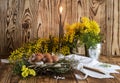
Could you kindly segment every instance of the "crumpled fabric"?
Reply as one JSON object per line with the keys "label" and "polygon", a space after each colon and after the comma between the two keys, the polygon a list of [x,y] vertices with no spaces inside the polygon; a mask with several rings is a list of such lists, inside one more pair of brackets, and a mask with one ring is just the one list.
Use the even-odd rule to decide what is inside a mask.
{"label": "crumpled fabric", "polygon": [[[85,74],[84,78],[83,76],[81,77],[80,75],[76,74],[75,75],[77,79],[85,79],[89,76],[95,78],[100,78],[98,79],[107,78],[113,78],[115,77],[109,74],[114,73],[120,73],[117,71],[115,71],[120,69],[120,66],[116,65],[108,64],[109,63],[104,63],[100,62],[95,59],[93,59],[89,57],[82,56],[75,54],[70,54],[70,55],[63,57],[65,56],[60,55],[59,57],[60,59],[65,58],[65,59],[74,61],[77,63],[72,63],[72,67],[75,69],[76,69]],[[103,74],[102,74],[98,72],[84,68],[83,66],[84,66],[96,69],[101,71],[105,73]]]}

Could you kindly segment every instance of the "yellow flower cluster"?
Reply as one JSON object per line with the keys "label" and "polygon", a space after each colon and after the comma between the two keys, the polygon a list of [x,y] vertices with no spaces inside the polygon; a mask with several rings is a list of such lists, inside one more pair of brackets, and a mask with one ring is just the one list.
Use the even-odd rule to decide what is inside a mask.
{"label": "yellow flower cluster", "polygon": [[[38,39],[37,41],[28,43],[23,46],[23,47],[19,48],[12,52],[11,55],[9,56],[9,60],[11,63],[14,63],[15,61],[18,61],[21,60],[23,57],[26,57],[26,58],[30,57],[33,53],[37,53],[37,52],[47,52],[48,50],[47,44],[44,45],[44,47],[43,47],[43,42],[46,42],[47,41],[47,39]],[[44,49],[43,49],[44,48]]]}
{"label": "yellow flower cluster", "polygon": [[71,44],[73,41],[76,33],[75,32],[75,31],[80,28],[81,24],[82,23],[77,22],[79,23],[75,23],[71,25],[69,25],[67,24],[65,28],[66,30],[65,38],[67,42],[68,40]]}
{"label": "yellow flower cluster", "polygon": [[82,33],[86,33],[91,32],[97,35],[98,34],[100,33],[100,29],[98,24],[94,21],[89,19],[90,18],[84,17],[82,19],[81,17],[81,22],[73,23],[75,24],[69,25],[67,24],[65,28],[66,32],[66,34],[70,35],[73,34],[71,35],[75,34],[75,31],[79,31],[82,35]]}
{"label": "yellow flower cluster", "polygon": [[90,19],[86,17],[82,17],[80,22],[74,23],[70,25],[68,23],[65,28],[66,33],[65,34],[65,39],[64,40],[68,42],[69,46],[71,47],[74,46],[75,48],[78,40],[80,41],[80,44],[84,44],[88,46],[89,48],[89,46],[93,46],[94,47],[96,43],[100,42],[100,33],[99,35],[100,31],[100,28],[98,24],[98,23],[93,20],[90,20]]}
{"label": "yellow flower cluster", "polygon": [[71,25],[67,24],[65,28],[67,33],[67,34],[71,34],[75,33],[75,30],[79,28],[81,25],[81,23],[79,22],[77,23],[75,23]]}
{"label": "yellow flower cluster", "polygon": [[75,34],[74,33],[70,34],[68,34],[66,33],[64,38],[66,38],[64,40],[69,42],[72,43],[74,39]]}
{"label": "yellow flower cluster", "polygon": [[[40,51],[40,47],[42,47],[42,42],[43,42],[47,39],[39,39],[36,41],[35,48],[35,52],[39,52]],[[32,51],[32,53],[33,53],[33,52]]]}
{"label": "yellow flower cluster", "polygon": [[[23,56],[23,51],[22,53],[23,48],[22,47],[18,49],[14,51],[13,51],[9,57],[9,61],[12,62],[16,61],[22,58]],[[26,55],[26,57],[27,57],[27,56]]]}
{"label": "yellow flower cluster", "polygon": [[27,67],[25,66],[27,65],[23,65],[21,71],[22,71],[21,75],[23,75],[21,76],[25,78],[30,75],[35,76],[36,76],[36,72],[32,69],[30,69]]}
{"label": "yellow flower cluster", "polygon": [[64,46],[60,48],[60,53],[62,53],[64,55],[70,54],[70,48],[66,46]]}
{"label": "yellow flower cluster", "polygon": [[83,33],[87,33],[91,32],[95,34],[96,35],[98,35],[100,33],[100,29],[98,24],[93,20],[90,20],[86,17],[84,17],[80,20],[82,21],[81,25],[82,25],[80,32]]}
{"label": "yellow flower cluster", "polygon": [[52,44],[54,44],[52,50],[52,52],[56,53],[58,48],[59,38],[55,37],[53,39],[54,43]]}

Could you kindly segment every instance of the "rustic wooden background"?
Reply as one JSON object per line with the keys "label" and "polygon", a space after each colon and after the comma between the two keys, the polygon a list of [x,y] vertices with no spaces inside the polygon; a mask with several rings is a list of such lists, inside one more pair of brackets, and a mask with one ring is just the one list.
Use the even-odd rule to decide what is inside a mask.
{"label": "rustic wooden background", "polygon": [[[67,23],[73,23],[79,21],[81,17],[86,16],[97,21],[100,25],[101,29],[101,34],[103,34],[103,38],[105,42],[105,43],[102,44],[102,54],[105,55],[120,55],[120,0],[0,0],[0,54],[2,55],[10,53],[13,50],[19,47],[24,43],[31,41],[37,38],[47,37],[50,35],[58,36],[59,28],[59,10],[60,2],[63,8],[62,18],[62,22],[64,26]],[[78,51],[82,53],[84,49],[82,48]]]}

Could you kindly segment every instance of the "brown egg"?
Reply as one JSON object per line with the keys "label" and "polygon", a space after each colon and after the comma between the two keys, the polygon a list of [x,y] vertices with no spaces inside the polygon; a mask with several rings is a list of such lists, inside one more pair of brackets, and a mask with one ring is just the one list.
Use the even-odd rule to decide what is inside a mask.
{"label": "brown egg", "polygon": [[52,55],[53,62],[55,62],[59,61],[59,60],[58,56],[54,55],[53,57]]}
{"label": "brown egg", "polygon": [[44,57],[42,53],[37,53],[36,56],[36,61],[41,61]]}
{"label": "brown egg", "polygon": [[52,55],[48,53],[45,53],[44,56],[46,58],[46,62],[52,63],[53,62]]}

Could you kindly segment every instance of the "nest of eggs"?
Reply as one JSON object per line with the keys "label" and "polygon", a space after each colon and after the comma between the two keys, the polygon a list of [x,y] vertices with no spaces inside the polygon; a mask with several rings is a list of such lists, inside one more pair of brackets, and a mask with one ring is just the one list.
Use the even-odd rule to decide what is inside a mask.
{"label": "nest of eggs", "polygon": [[29,62],[32,63],[43,61],[45,63],[53,63],[59,61],[59,60],[58,56],[54,55],[52,55],[49,53],[41,54],[43,53],[35,53],[37,54],[33,54],[29,59]]}
{"label": "nest of eggs", "polygon": [[37,54],[33,54],[29,59],[29,62],[33,65],[28,66],[30,67],[36,71],[37,73],[37,75],[43,75],[41,76],[45,75],[49,76],[54,75],[52,76],[58,75],[65,74],[72,71],[71,62],[67,60],[63,59],[59,60],[58,56],[54,55],[52,55],[49,53],[41,54],[43,53],[35,53]]}

